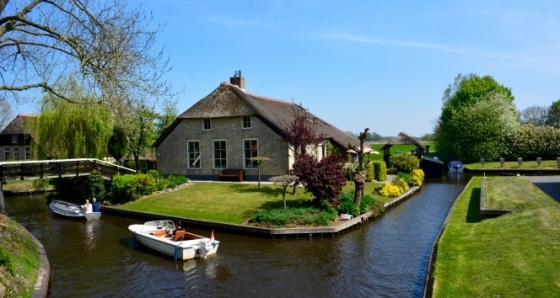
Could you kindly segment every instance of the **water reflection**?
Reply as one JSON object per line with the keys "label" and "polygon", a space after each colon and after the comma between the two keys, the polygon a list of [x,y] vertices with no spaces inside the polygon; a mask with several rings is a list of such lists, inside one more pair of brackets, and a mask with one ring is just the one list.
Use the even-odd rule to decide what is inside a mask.
{"label": "water reflection", "polygon": [[[216,231],[216,238],[221,241],[219,253],[204,260],[175,261],[143,247],[134,248],[128,226],[139,220],[103,215],[100,220],[86,222],[53,217],[49,213],[43,198],[24,197],[20,198],[6,198],[6,207],[9,215],[17,220],[44,244],[51,266],[50,297],[94,297],[117,296],[121,297],[184,296],[210,297],[221,296],[244,296],[255,297],[266,296],[331,297],[350,294],[356,296],[421,297],[430,249],[439,232],[451,205],[466,183],[463,174],[429,181],[419,194],[400,204],[377,220],[372,220],[361,227],[339,235],[298,239],[264,239]],[[211,231],[186,228],[207,236]]]}

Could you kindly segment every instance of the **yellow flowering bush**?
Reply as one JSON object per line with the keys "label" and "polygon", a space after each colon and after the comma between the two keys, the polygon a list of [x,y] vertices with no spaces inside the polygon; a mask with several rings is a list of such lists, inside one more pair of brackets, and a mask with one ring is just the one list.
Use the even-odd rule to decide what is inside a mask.
{"label": "yellow flowering bush", "polygon": [[415,169],[417,170],[413,170],[411,174],[411,179],[414,184],[420,186],[422,185],[423,181],[425,175],[422,169]]}
{"label": "yellow flowering bush", "polygon": [[396,185],[394,185],[386,181],[379,191],[379,194],[386,197],[396,197],[402,194],[402,191],[400,187]]}
{"label": "yellow flowering bush", "polygon": [[403,193],[409,190],[409,186],[406,180],[400,177],[395,177],[392,182],[393,185],[397,186],[401,189],[401,193]]}

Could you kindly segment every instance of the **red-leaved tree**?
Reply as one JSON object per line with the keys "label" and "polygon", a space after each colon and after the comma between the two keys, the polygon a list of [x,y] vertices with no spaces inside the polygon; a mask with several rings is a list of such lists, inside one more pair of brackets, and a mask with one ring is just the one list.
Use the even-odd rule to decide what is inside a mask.
{"label": "red-leaved tree", "polygon": [[[310,150],[315,149],[317,145],[325,139],[325,136],[316,132],[317,128],[316,124],[314,124],[314,119],[310,119],[308,113],[303,109],[297,110],[293,109],[294,117],[292,121],[286,125],[286,126],[282,131],[281,136],[282,140],[290,145],[294,160],[295,163]],[[293,193],[296,193],[298,181],[294,185]],[[294,174],[290,172],[289,174]]]}
{"label": "red-leaved tree", "polygon": [[338,199],[343,187],[346,183],[346,180],[343,168],[344,158],[339,154],[332,154],[318,162],[315,157],[308,154],[304,154],[293,164],[293,173],[299,177],[301,183],[305,186],[306,190],[314,195],[314,204],[320,207],[323,201],[327,201],[334,206],[337,206],[339,202]]}

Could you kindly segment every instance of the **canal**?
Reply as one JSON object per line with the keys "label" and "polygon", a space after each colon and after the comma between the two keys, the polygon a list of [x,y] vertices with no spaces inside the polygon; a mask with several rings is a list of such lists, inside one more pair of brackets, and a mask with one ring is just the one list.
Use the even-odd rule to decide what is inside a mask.
{"label": "canal", "polygon": [[[131,234],[126,227],[138,220],[105,215],[98,221],[83,222],[53,217],[48,211],[44,197],[6,197],[7,214],[26,228],[44,245],[51,267],[49,297],[241,297],[337,297],[341,295],[387,297],[421,297],[431,248],[439,233],[451,206],[470,178],[462,174],[451,174],[440,179],[428,180],[420,192],[390,210],[380,218],[368,222],[360,227],[333,236],[293,239],[270,239],[216,232],[216,239],[222,241],[217,254],[205,260],[176,261],[141,247],[134,249]],[[210,230],[189,229],[197,233],[209,236]]]}

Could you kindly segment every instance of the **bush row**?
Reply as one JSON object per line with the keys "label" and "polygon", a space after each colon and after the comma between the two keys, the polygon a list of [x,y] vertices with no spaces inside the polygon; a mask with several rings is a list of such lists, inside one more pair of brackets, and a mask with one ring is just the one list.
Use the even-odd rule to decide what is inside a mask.
{"label": "bush row", "polygon": [[133,174],[117,175],[113,177],[108,198],[111,204],[120,204],[136,200],[142,196],[148,195],[168,188],[173,188],[190,180],[186,177],[181,175],[177,176],[172,175],[166,176],[162,176],[155,170],[151,170],[144,174]]}

